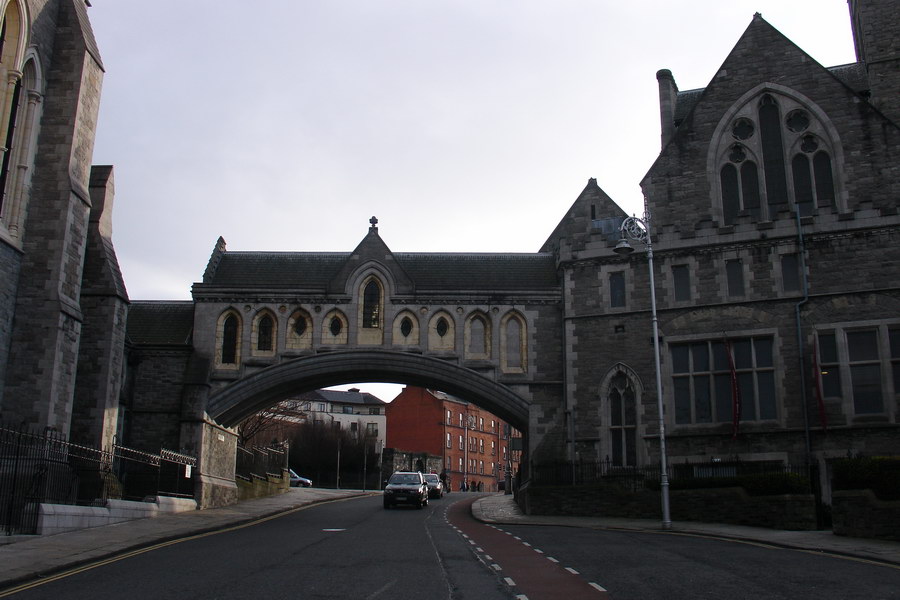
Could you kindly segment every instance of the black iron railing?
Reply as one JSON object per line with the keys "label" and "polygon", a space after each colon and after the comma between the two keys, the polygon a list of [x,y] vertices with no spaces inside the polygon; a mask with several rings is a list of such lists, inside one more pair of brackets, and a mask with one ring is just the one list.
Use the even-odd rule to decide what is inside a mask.
{"label": "black iron railing", "polygon": [[166,450],[153,454],[116,445],[109,451],[70,442],[57,432],[50,430],[39,433],[23,428],[16,429],[0,425],[0,523],[5,535],[36,533],[40,503],[102,506],[110,499],[142,500],[162,495],[186,497],[193,497],[197,462],[195,457]]}
{"label": "black iron railing", "polygon": [[285,444],[269,447],[254,446],[247,448],[238,446],[236,460],[236,476],[249,482],[254,475],[261,478],[274,477],[282,477],[284,472],[288,469],[288,450]]}

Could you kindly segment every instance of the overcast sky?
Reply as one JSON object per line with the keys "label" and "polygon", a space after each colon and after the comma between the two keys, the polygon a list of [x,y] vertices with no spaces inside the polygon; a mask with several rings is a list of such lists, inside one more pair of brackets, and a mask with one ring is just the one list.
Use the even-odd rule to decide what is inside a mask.
{"label": "overcast sky", "polygon": [[191,283],[200,280],[216,240],[222,235],[229,250],[350,252],[366,234],[370,216],[378,216],[380,236],[396,252],[536,252],[591,177],[628,213],[641,212],[640,180],[660,150],[657,70],[670,68],[681,91],[706,86],[757,12],[825,67],[855,61],[846,0],[247,0],[93,0],[89,12],[106,70],[94,162],[115,166],[114,243],[131,300],[189,299]]}

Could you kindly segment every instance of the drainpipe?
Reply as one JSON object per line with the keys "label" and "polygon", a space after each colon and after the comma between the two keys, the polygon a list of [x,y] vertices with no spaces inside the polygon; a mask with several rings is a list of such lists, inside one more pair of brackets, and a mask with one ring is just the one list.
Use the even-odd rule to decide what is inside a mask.
{"label": "drainpipe", "polygon": [[572,484],[575,485],[575,442],[574,407],[569,396],[567,375],[568,371],[568,327],[567,312],[568,308],[567,295],[567,273],[565,267],[562,268],[562,286],[563,302],[562,309],[563,313],[561,321],[562,325],[562,393],[566,408],[565,412],[568,447],[568,456],[571,467]]}
{"label": "drainpipe", "polygon": [[799,205],[795,205],[795,214],[800,262],[800,269],[803,299],[795,305],[795,315],[798,357],[800,373],[800,389],[803,406],[806,458],[807,466],[811,465],[811,450],[809,404],[805,384],[806,371],[801,314],[801,308],[809,301],[808,282],[806,264],[805,245],[802,230]]}

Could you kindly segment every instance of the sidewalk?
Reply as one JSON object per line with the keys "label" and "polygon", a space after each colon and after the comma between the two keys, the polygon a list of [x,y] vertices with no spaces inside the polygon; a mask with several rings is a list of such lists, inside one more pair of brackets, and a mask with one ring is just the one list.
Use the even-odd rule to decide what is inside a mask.
{"label": "sidewalk", "polygon": [[[274,497],[252,500],[222,508],[193,511],[137,520],[43,537],[19,536],[0,546],[0,590],[40,577],[165,542],[246,524],[312,504],[379,493],[370,491],[293,488],[287,493]],[[900,566],[900,542],[896,542],[840,537],[828,532],[783,531],[739,526],[681,522],[674,522],[672,532],[680,534],[689,534],[770,544],[775,546],[861,558]],[[472,508],[474,518],[488,523],[542,525],[645,531],[661,531],[660,522],[651,520],[523,515],[509,494],[479,494]],[[452,494],[448,499],[469,494]]]}
{"label": "sidewalk", "polygon": [[[790,531],[723,524],[712,524],[674,521],[672,525],[672,533],[745,541],[819,553],[826,553],[892,564],[900,567],[900,542],[835,536],[831,531]],[[499,524],[548,525],[616,530],[657,531],[664,534],[659,520],[613,518],[524,515],[510,496],[497,494],[484,497],[474,503],[472,510],[475,518],[484,522]]]}

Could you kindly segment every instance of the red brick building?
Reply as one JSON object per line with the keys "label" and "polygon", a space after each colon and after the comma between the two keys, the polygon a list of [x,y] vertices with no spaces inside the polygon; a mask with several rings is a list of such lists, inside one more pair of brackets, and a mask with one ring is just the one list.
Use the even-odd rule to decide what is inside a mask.
{"label": "red brick building", "polygon": [[408,385],[386,408],[387,432],[387,447],[410,452],[425,452],[442,458],[443,474],[454,492],[463,486],[479,486],[482,491],[497,491],[503,487],[507,471],[512,474],[517,471],[520,452],[509,449],[510,438],[520,438],[521,434],[496,416],[474,405],[444,393]]}

